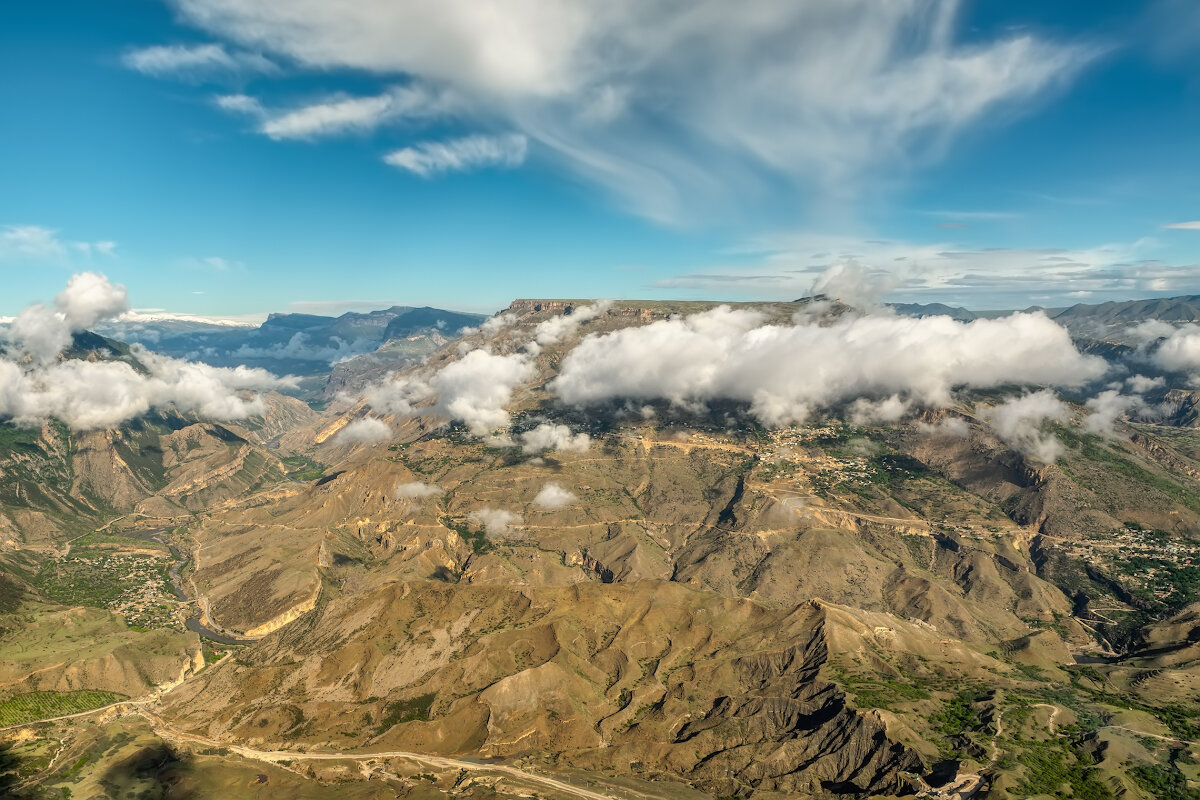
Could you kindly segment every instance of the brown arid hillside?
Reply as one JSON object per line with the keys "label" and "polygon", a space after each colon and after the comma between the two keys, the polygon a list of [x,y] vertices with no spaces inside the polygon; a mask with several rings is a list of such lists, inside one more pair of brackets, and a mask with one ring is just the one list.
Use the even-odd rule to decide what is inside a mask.
{"label": "brown arid hillside", "polygon": [[[267,416],[232,424],[163,417],[81,437],[59,426],[5,430],[0,648],[24,654],[0,675],[0,704],[40,692],[109,692],[105,711],[80,718],[58,739],[33,726],[20,751],[60,753],[42,781],[49,788],[117,783],[145,788],[164,775],[199,792],[216,791],[218,764],[247,780],[224,797],[258,797],[245,784],[316,797],[333,790],[370,798],[381,780],[397,793],[648,798],[866,796],[1156,798],[1195,790],[1200,767],[1200,434],[1174,418],[1117,423],[1113,436],[1088,431],[1080,404],[1044,428],[1060,452],[1047,464],[1005,444],[987,423],[989,410],[1019,389],[961,392],[951,406],[883,424],[835,412],[799,425],[765,426],[738,403],[607,402],[584,407],[560,403],[550,384],[583,336],[650,324],[712,304],[615,303],[529,348],[541,326],[587,306],[578,300],[520,300],[498,324],[453,341],[401,378],[448,367],[485,344],[493,354],[529,353],[529,374],[504,405],[509,424],[499,434],[481,435],[430,397],[414,395],[412,411],[382,410],[343,392],[321,410],[274,395]],[[119,568],[163,590],[131,601],[100,575]],[[378,363],[357,378],[349,361],[336,376],[341,388],[379,379]],[[806,304],[758,305],[767,320],[787,321]],[[369,416],[387,424],[384,439],[348,435]],[[94,646],[38,632],[51,625],[82,631]],[[140,752],[158,753],[160,768],[128,768]],[[87,755],[94,764],[69,775],[58,766]]]}

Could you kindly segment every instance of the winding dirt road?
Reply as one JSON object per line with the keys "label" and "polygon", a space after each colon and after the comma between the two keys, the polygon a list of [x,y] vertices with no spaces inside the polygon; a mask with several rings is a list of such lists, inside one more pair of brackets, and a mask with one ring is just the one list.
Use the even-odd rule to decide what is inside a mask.
{"label": "winding dirt road", "polygon": [[364,762],[402,759],[438,768],[500,774],[587,800],[618,800],[632,796],[649,800],[659,799],[622,787],[619,794],[605,794],[579,787],[558,779],[522,770],[508,765],[484,763],[450,757],[404,751],[383,751],[363,753],[262,750],[242,745],[223,742],[177,730],[163,719],[147,709],[137,708],[135,712],[147,720],[156,734],[167,741],[185,742],[210,747],[223,748],[244,758],[275,764],[283,762],[312,761],[349,761]]}

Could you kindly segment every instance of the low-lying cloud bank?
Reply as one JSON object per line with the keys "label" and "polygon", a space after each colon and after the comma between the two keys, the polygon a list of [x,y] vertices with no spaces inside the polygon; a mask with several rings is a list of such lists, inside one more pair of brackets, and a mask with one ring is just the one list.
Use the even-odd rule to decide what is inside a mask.
{"label": "low-lying cloud bank", "polygon": [[1070,414],[1069,407],[1050,390],[1043,390],[1010,399],[998,405],[981,411],[979,417],[988,423],[998,438],[1010,447],[1038,461],[1049,464],[1054,462],[1063,452],[1063,445],[1053,433],[1044,429],[1049,421],[1066,422]]}
{"label": "low-lying cloud bank", "polygon": [[1150,320],[1129,328],[1128,334],[1139,343],[1138,355],[1153,365],[1168,372],[1185,373],[1195,376],[1200,375],[1200,325],[1190,322],[1179,325],[1157,320]]}
{"label": "low-lying cloud bank", "polygon": [[1021,313],[1002,318],[959,322],[947,317],[906,318],[884,313],[841,316],[824,325],[808,317],[789,324],[768,324],[760,312],[721,307],[702,313],[587,337],[563,359],[559,375],[548,387],[566,404],[589,405],[620,399],[647,400],[663,399],[683,406],[718,400],[746,401],[755,417],[770,427],[804,422],[816,413],[866,399],[855,410],[860,417],[895,418],[911,404],[940,408],[952,403],[956,389],[978,389],[1010,384],[1078,387],[1100,378],[1108,368],[1103,359],[1079,353],[1066,330],[1040,313]]}
{"label": "low-lying cloud bank", "polygon": [[472,511],[468,515],[468,519],[472,522],[483,527],[488,537],[495,537],[508,536],[514,534],[523,522],[521,515],[504,509],[491,508],[486,506]]}
{"label": "low-lying cloud bank", "polygon": [[546,451],[567,452],[585,452],[590,448],[591,442],[590,436],[586,433],[573,433],[570,427],[561,424],[543,423],[535,428],[521,434],[520,439],[523,451],[527,453],[534,453]]}
{"label": "low-lying cloud bank", "polygon": [[58,418],[77,431],[113,427],[150,411],[171,406],[183,412],[194,412],[211,419],[235,420],[266,411],[260,397],[243,393],[295,386],[292,379],[276,377],[264,370],[245,367],[219,368],[158,355],[136,345],[130,351],[143,370],[121,360],[60,359],[61,354],[73,344],[73,335],[129,310],[126,288],[112,284],[103,275],[87,272],[72,277],[51,308],[38,303],[23,310],[2,335],[3,354],[0,358],[0,419],[23,425],[34,425],[50,417]]}
{"label": "low-lying cloud bank", "polygon": [[341,443],[354,444],[366,444],[371,445],[381,443],[390,440],[393,434],[391,429],[384,421],[373,418],[361,418],[350,423],[337,433],[336,439]]}
{"label": "low-lying cloud bank", "polygon": [[556,482],[547,482],[532,501],[533,505],[544,510],[557,510],[571,505],[578,501],[577,496]]}
{"label": "low-lying cloud bank", "polygon": [[[833,414],[860,424],[891,424],[911,416],[917,409],[951,407],[960,391],[1006,386],[1081,388],[1102,379],[1110,368],[1104,359],[1079,352],[1065,329],[1041,313],[1016,313],[1006,317],[963,322],[944,316],[913,318],[878,309],[829,317],[808,310],[785,322],[771,322],[763,312],[722,306],[700,313],[585,337],[562,357],[558,375],[545,387],[560,403],[581,407],[617,402],[665,401],[687,411],[720,401],[745,403],[753,416],[769,427],[803,423],[818,415]],[[366,399],[377,411],[405,415],[426,412],[462,421],[474,435],[520,447],[527,452],[588,450],[590,437],[549,421],[513,437],[495,435],[512,423],[507,409],[518,389],[536,377],[535,359],[543,346],[560,343],[574,335],[581,324],[605,313],[610,305],[599,303],[541,323],[530,332],[508,334],[509,354],[495,354],[493,337],[517,324],[516,316],[504,313],[481,326],[487,343],[437,372],[403,376],[368,391]],[[1045,389],[985,410],[980,415],[1004,442],[1034,459],[1050,463],[1058,456],[1057,440],[1043,429],[1048,420],[1067,420],[1067,406]],[[1088,402],[1087,430],[1112,436],[1117,418],[1146,408],[1137,393],[1156,383],[1136,375],[1122,393],[1112,389]],[[940,433],[964,435],[962,421]]]}
{"label": "low-lying cloud bank", "polygon": [[444,490],[438,485],[421,482],[408,482],[399,484],[395,488],[395,496],[399,499],[410,499],[423,500],[438,496],[444,493]]}

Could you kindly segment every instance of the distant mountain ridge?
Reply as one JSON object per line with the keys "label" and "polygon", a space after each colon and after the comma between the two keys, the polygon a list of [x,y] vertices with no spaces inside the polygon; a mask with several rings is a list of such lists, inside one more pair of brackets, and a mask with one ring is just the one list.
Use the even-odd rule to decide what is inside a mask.
{"label": "distant mountain ridge", "polygon": [[336,316],[295,313],[273,313],[258,327],[235,327],[174,321],[148,321],[116,322],[97,327],[100,333],[124,341],[139,342],[151,350],[173,356],[203,361],[218,366],[248,365],[262,367],[274,372],[306,376],[327,373],[330,365],[358,355],[372,353],[393,340],[405,340],[402,358],[430,353],[463,328],[478,325],[487,316],[427,307],[393,306],[386,309],[364,312],[349,312]]}
{"label": "distant mountain ridge", "polygon": [[[1080,303],[1064,308],[1048,308],[1033,306],[1021,310],[1026,312],[1041,311],[1076,335],[1090,337],[1118,334],[1127,328],[1149,320],[1173,323],[1200,322],[1200,295],[1185,295],[1177,297],[1105,302],[1097,304]],[[1015,311],[973,311],[964,307],[955,307],[940,303],[921,304],[917,303],[895,303],[888,306],[901,315],[918,317],[943,315],[964,321],[993,317]]]}
{"label": "distant mountain ridge", "polygon": [[1050,310],[1052,318],[1074,331],[1073,326],[1088,325],[1115,328],[1133,325],[1150,319],[1175,323],[1200,321],[1200,295],[1186,295],[1176,297],[1126,301],[1114,301],[1098,304],[1078,304],[1062,310]]}

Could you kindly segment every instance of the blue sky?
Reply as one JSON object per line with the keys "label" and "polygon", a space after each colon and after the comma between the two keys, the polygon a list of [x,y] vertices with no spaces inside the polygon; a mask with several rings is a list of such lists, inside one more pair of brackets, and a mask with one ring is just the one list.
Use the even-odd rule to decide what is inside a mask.
{"label": "blue sky", "polygon": [[53,295],[72,272],[91,268],[127,285],[135,307],[213,315],[251,315],[275,310],[336,311],[402,303],[491,311],[520,296],[792,299],[817,287],[988,308],[1200,293],[1200,4],[1185,1],[1088,3],[817,0],[807,2],[471,0],[373,2],[301,0],[47,0],[0,4],[0,275],[0,315]]}

